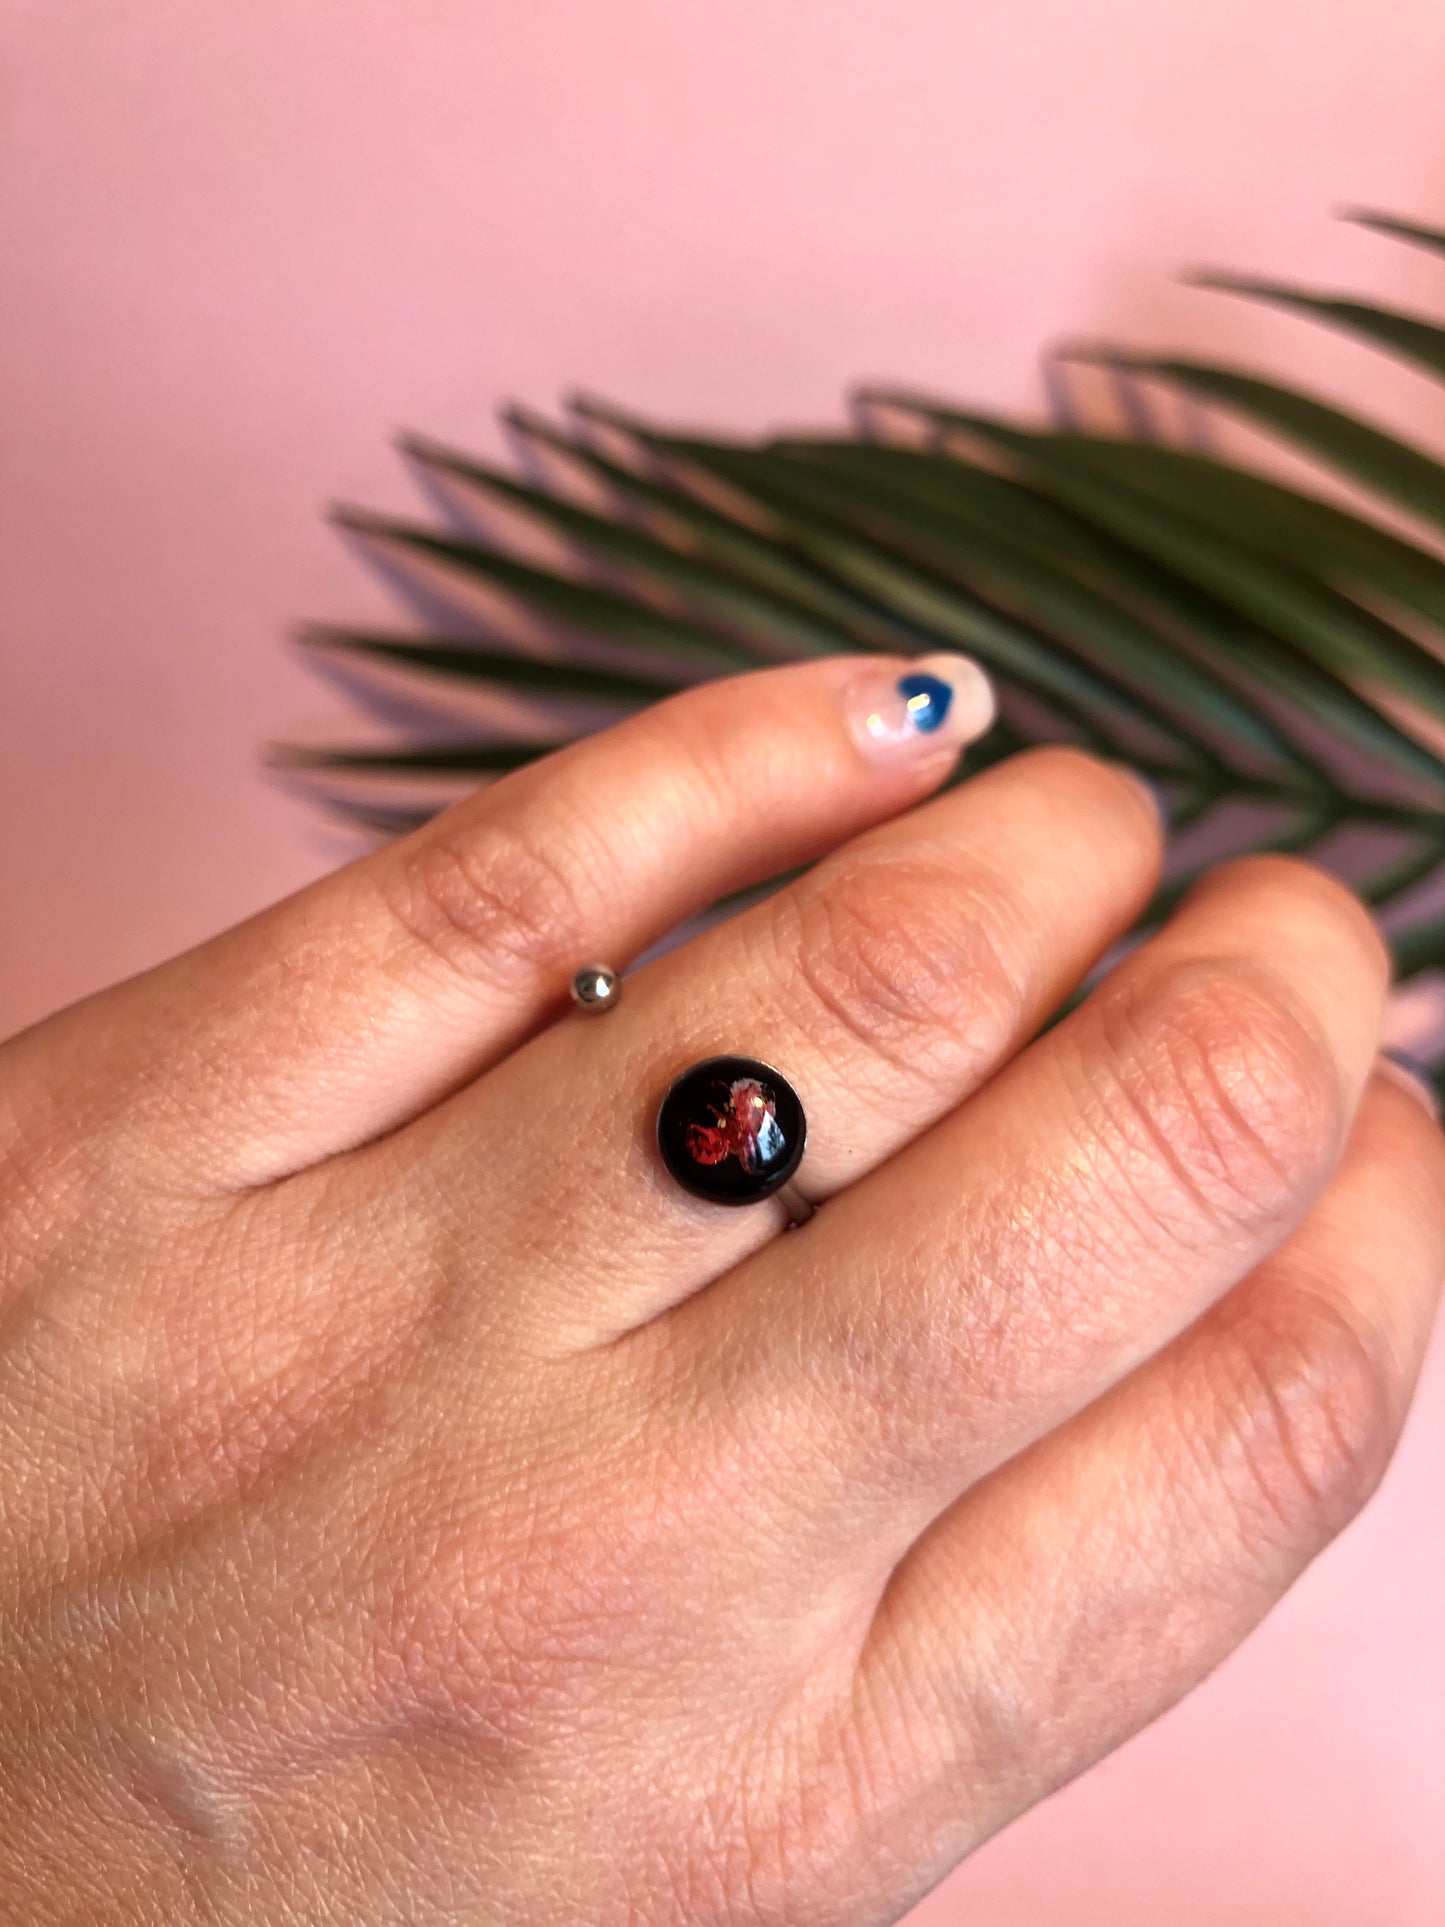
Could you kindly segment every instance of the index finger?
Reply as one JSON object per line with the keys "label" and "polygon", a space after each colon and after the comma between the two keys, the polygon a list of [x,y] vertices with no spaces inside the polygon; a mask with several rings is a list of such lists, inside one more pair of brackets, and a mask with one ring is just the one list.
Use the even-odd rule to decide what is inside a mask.
{"label": "index finger", "polygon": [[411,835],[356,862],[200,948],[36,1028],[5,1048],[5,1074],[60,1119],[149,1156],[166,1175],[224,1189],[264,1183],[388,1131],[471,1079],[564,1007],[571,974],[594,958],[621,964],[717,898],[807,861],[923,797],[948,775],[960,747],[989,727],[994,703],[985,674],[963,656],[837,657],[695,687],[497,782]]}

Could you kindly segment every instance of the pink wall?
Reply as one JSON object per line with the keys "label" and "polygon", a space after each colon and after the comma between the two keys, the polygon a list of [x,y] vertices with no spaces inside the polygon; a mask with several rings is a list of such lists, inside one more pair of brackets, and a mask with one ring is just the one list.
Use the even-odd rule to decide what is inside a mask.
{"label": "pink wall", "polygon": [[[995,8],[938,0],[257,0],[228,8],[178,0],[10,0],[0,19],[6,71],[0,191],[0,1032],[229,920],[328,865],[335,850],[254,772],[256,743],[330,709],[278,644],[294,617],[364,615],[385,606],[316,517],[332,493],[397,505],[408,498],[384,438],[400,422],[483,443],[499,395],[545,403],[570,382],[727,425],[830,415],[848,377],[879,372],[1010,404],[1031,401],[1038,343],[1058,330],[1140,327],[1216,347],[1256,340],[1316,377],[1365,382],[1389,415],[1445,427],[1438,401],[1341,347],[1170,286],[1175,266],[1202,257],[1360,282],[1424,302],[1439,273],[1325,218],[1344,199],[1445,216],[1445,11],[1436,0],[1017,1]],[[988,1848],[916,1917],[920,1922],[1077,1927],[1422,1927],[1445,1914],[1445,1503],[1445,1369],[1438,1350],[1424,1403],[1382,1499],[1234,1664],[1161,1727]]]}

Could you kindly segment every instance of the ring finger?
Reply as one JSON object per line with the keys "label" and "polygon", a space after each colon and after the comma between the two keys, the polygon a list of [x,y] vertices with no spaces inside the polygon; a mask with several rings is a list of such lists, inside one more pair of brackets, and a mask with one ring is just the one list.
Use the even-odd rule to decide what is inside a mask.
{"label": "ring finger", "polygon": [[[418,1207],[403,1215],[440,1221],[451,1268],[463,1275],[491,1274],[480,1302],[533,1349],[578,1351],[644,1322],[772,1239],[788,1220],[780,1203],[732,1211],[687,1195],[663,1171],[652,1132],[660,1094],[691,1061],[735,1051],[776,1066],[797,1087],[808,1118],[807,1152],[797,1183],[812,1201],[827,1198],[873,1169],[971,1093],[1020,1047],[1138,913],[1157,876],[1161,830],[1150,798],[1127,773],[1070,750],[1022,755],[891,824],[857,839],[784,893],[640,971],[607,1021],[565,1020],[389,1145],[361,1154],[354,1178],[375,1196],[378,1157],[390,1163],[385,1179]],[[518,1204],[548,1197],[549,1248],[529,1267],[526,1297],[510,1294],[500,1276]],[[585,1288],[578,1288],[576,1250],[589,1251]]]}
{"label": "ring finger", "polygon": [[[670,1376],[688,1387],[684,1424],[710,1411],[731,1455],[753,1453],[792,1528],[784,1536],[796,1557],[800,1535],[819,1564],[883,1573],[936,1514],[971,1483],[1066,1419],[1181,1331],[1301,1222],[1333,1170],[1378,1047],[1387,975],[1383,943],[1355,899],[1320,873],[1279,859],[1253,859],[1222,869],[1191,894],[1168,928],[1126,960],[1080,1009],[1011,1065],[990,1087],[810,1225],[805,1261],[791,1267],[783,1250],[767,1250],[635,1344],[640,1383],[654,1380],[661,1346]],[[793,1476],[779,1480],[775,1439],[796,1440]]]}

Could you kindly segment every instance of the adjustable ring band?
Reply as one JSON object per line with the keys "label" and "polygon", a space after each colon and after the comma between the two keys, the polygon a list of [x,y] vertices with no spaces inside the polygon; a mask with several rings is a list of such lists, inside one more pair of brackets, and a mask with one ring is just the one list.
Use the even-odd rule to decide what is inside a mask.
{"label": "adjustable ring band", "polygon": [[789,1182],[780,1187],[775,1196],[786,1206],[794,1228],[803,1225],[814,1215],[816,1207],[804,1197],[795,1183]]}
{"label": "adjustable ring band", "polygon": [[614,1006],[620,997],[621,978],[613,967],[605,963],[594,962],[582,966],[573,976],[570,986],[570,994],[574,1003],[578,1008],[593,1014],[599,1014]]}
{"label": "adjustable ring band", "polygon": [[703,1060],[682,1073],[663,1096],[657,1116],[657,1139],[663,1163],[674,1180],[691,1194],[721,1205],[749,1205],[777,1195],[796,1225],[803,1224],[814,1209],[792,1181],[802,1159],[806,1138],[806,1117],[798,1094],[783,1075],[763,1061],[725,1054]]}

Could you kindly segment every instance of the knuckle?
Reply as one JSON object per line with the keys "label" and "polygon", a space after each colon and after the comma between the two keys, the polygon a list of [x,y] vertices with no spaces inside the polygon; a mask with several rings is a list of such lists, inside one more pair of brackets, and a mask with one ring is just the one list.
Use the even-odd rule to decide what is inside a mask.
{"label": "knuckle", "polygon": [[1184,1202],[1213,1234],[1221,1228],[1261,1226],[1296,1207],[1324,1175],[1338,1150],[1347,1115],[1339,1069],[1318,1024],[1274,972],[1249,964],[1190,960],[1168,964],[1103,1001],[1105,1137],[1139,1189],[1158,1192],[1168,1209]]}
{"label": "knuckle", "polygon": [[578,932],[587,929],[586,906],[580,901],[582,886],[572,869],[546,854],[531,834],[494,821],[485,825],[429,830],[407,848],[395,850],[379,872],[379,885],[386,910],[401,933],[407,963],[417,947],[437,958],[449,973],[481,985],[556,968],[575,952]]}
{"label": "knuckle", "polygon": [[1309,1550],[1331,1539],[1365,1505],[1386,1469],[1398,1433],[1404,1400],[1388,1362],[1388,1348],[1323,1292],[1297,1290],[1274,1315],[1237,1334],[1224,1354],[1228,1360],[1221,1435],[1212,1442],[1218,1470],[1233,1501],[1247,1542]]}
{"label": "knuckle", "polygon": [[1015,935],[1009,893],[977,868],[921,858],[902,863],[893,855],[875,854],[824,866],[811,888],[779,896],[772,940],[788,983],[802,986],[825,1021],[911,1076],[951,1085],[991,1059],[1015,1031],[1027,998],[1021,933]]}

